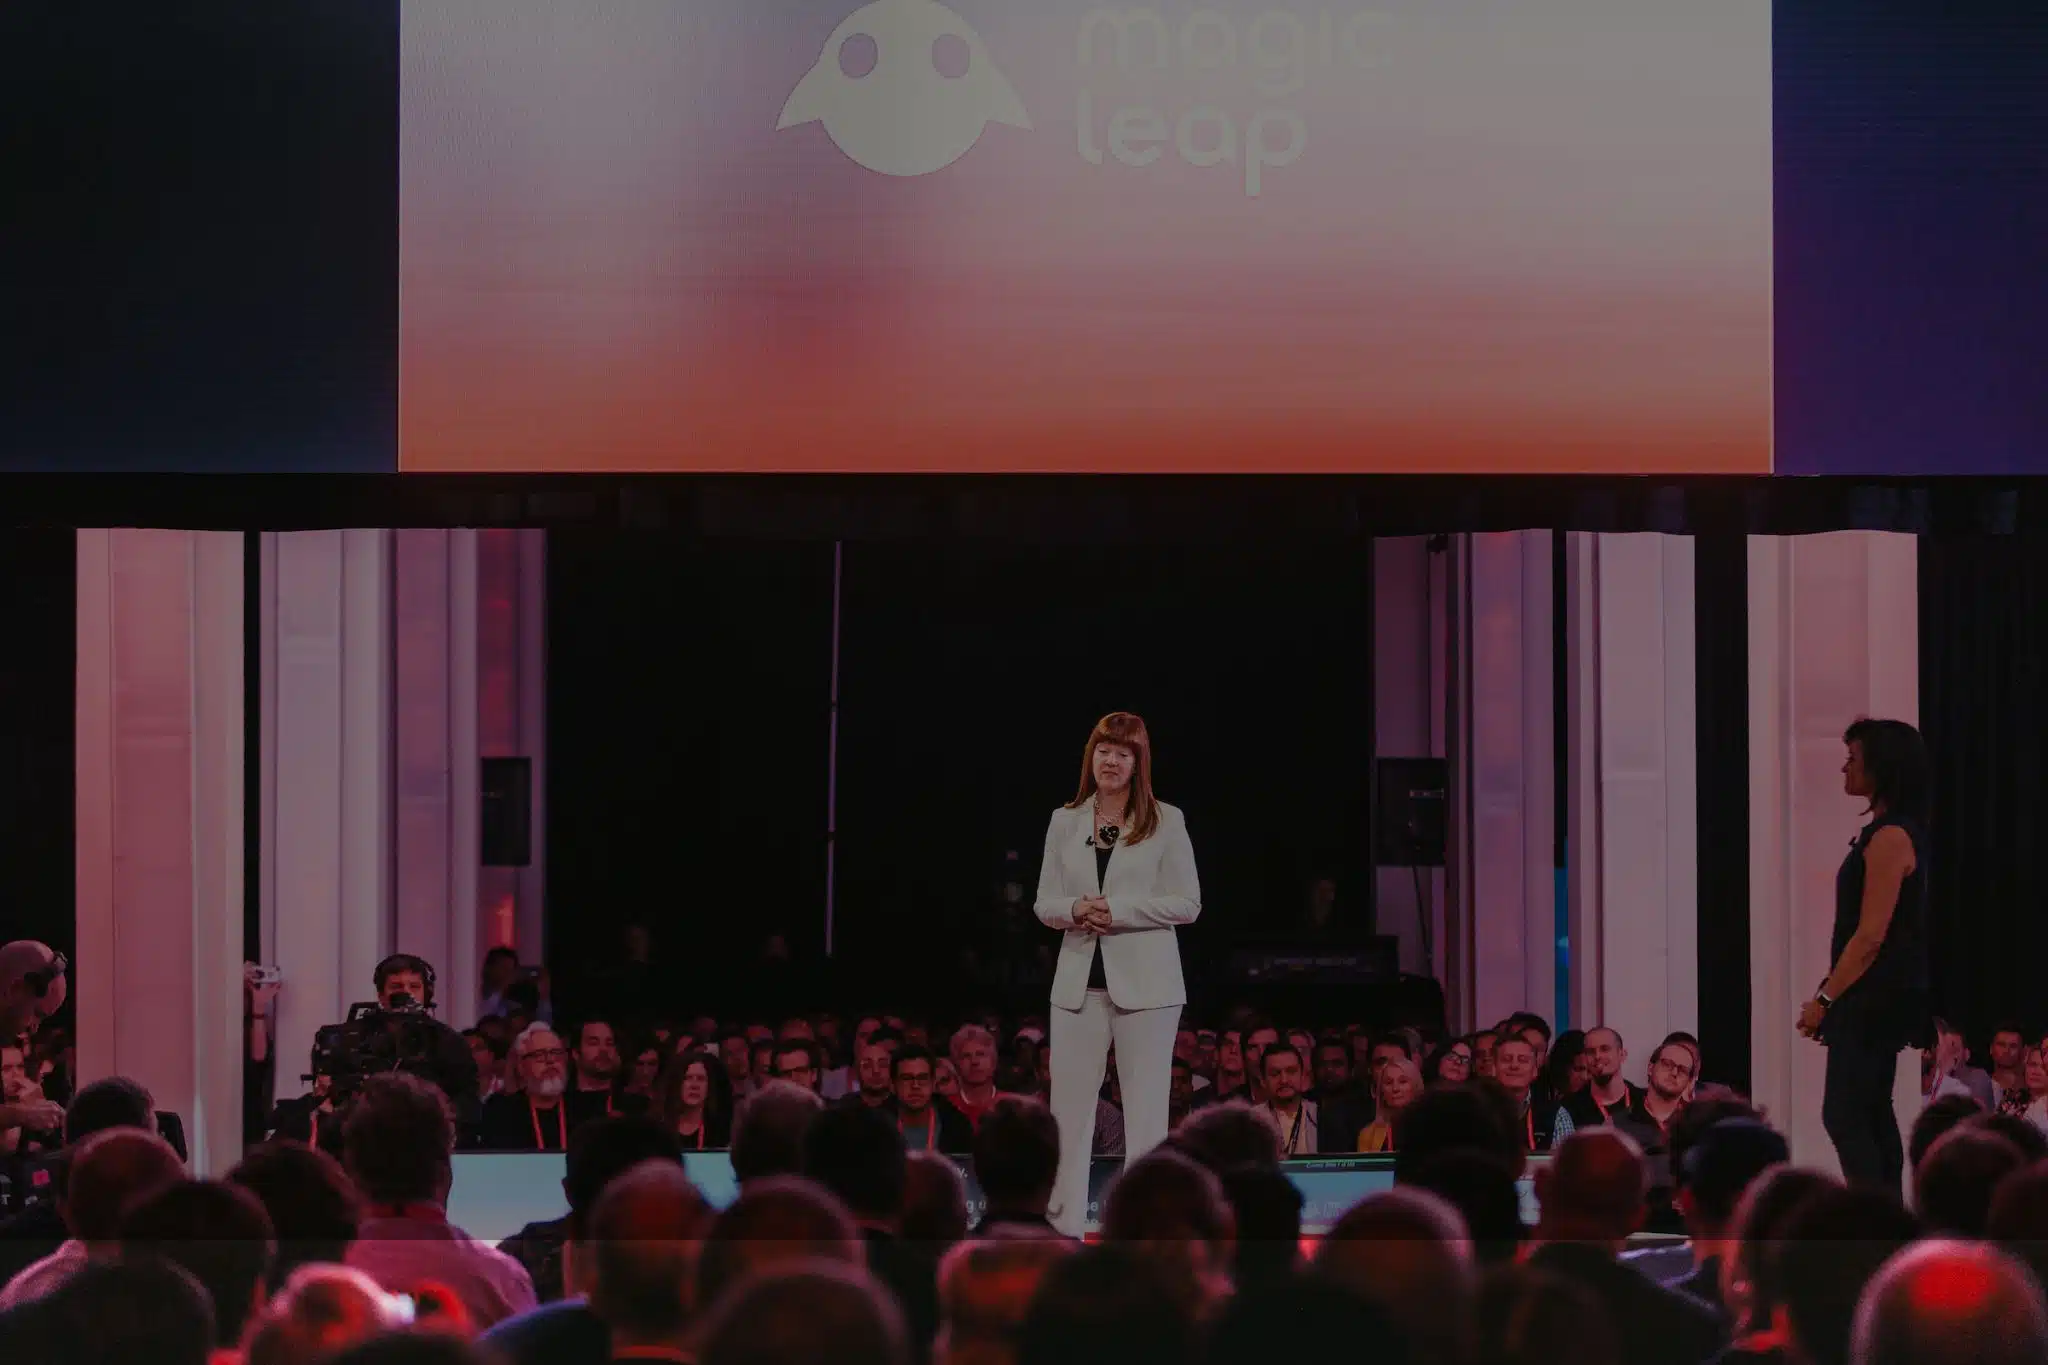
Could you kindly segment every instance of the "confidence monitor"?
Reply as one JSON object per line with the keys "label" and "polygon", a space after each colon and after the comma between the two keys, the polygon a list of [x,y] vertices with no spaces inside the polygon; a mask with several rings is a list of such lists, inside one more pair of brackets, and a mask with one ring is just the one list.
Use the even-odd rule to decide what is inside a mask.
{"label": "confidence monitor", "polygon": [[1771,0],[1209,0],[1198,6],[1067,0],[809,0],[805,3],[651,3],[629,0],[403,0],[400,49],[400,468],[407,471],[1058,472],[1768,473],[1772,466],[1773,89]]}

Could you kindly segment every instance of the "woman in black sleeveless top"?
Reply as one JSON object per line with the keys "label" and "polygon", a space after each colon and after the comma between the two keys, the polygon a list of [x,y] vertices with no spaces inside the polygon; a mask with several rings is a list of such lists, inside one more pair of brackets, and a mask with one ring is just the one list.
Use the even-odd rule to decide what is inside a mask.
{"label": "woman in black sleeveless top", "polygon": [[1925,1045],[1931,1013],[1926,891],[1929,848],[1926,825],[1931,781],[1924,742],[1917,729],[1901,721],[1864,719],[1850,726],[1845,736],[1844,789],[1865,801],[1871,819],[1854,841],[1837,877],[1830,974],[1801,1012],[1799,1030],[1828,1046],[1822,1118],[1846,1178],[1900,1191],[1905,1154],[1892,1098],[1900,1052]]}

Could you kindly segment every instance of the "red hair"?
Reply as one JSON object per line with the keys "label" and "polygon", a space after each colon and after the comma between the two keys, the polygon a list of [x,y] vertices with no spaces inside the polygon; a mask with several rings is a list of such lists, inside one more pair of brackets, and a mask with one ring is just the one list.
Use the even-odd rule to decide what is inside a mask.
{"label": "red hair", "polygon": [[1098,790],[1091,762],[1096,749],[1104,743],[1130,749],[1135,759],[1125,814],[1126,828],[1122,843],[1138,844],[1156,832],[1159,822],[1158,804],[1152,788],[1152,761],[1149,736],[1144,720],[1134,713],[1113,712],[1096,722],[1084,748],[1079,789],[1067,809],[1076,809],[1094,798]]}

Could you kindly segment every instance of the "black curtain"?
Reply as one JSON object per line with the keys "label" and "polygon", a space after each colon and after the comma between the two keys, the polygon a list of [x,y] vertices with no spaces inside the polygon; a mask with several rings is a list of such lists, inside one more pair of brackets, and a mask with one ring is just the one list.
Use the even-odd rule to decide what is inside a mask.
{"label": "black curtain", "polygon": [[1695,605],[1698,876],[1697,891],[1698,1026],[1706,1078],[1747,1093],[1751,1082],[1748,754],[1749,689],[1747,639],[1748,544],[1746,535],[1704,535],[1695,538]]}
{"label": "black curtain", "polygon": [[735,1009],[766,936],[781,930],[799,956],[815,956],[822,923],[832,544],[702,540],[657,533],[557,532],[549,536],[547,877],[552,969],[570,992],[591,958],[615,955],[624,925],[636,920],[651,926],[662,980],[677,983],[670,1009]]}
{"label": "black curtain", "polygon": [[75,952],[75,765],[76,533],[68,528],[0,530],[0,621],[5,621],[6,645],[0,649],[0,899],[0,941],[33,937],[69,952]]}
{"label": "black curtain", "polygon": [[1921,719],[1935,768],[1930,907],[1937,1008],[1967,1029],[1981,1058],[1990,1028],[2009,1016],[2038,1031],[2048,1026],[2048,995],[2040,987],[2039,965],[2048,949],[2048,857],[2042,850],[2048,812],[2048,537],[1989,536],[1972,538],[1921,538],[1920,551]]}

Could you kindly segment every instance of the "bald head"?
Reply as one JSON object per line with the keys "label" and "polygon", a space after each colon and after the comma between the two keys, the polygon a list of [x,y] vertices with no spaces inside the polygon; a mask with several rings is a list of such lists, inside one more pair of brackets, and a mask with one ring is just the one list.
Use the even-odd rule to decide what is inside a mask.
{"label": "bald head", "polygon": [[1647,1169],[1640,1149],[1631,1138],[1612,1128],[1602,1127],[1576,1132],[1559,1147],[1550,1166],[1537,1171],[1536,1179],[1541,1211],[1539,1236],[1547,1240],[1619,1241],[1635,1233],[1641,1222],[1647,1190]]}
{"label": "bald head", "polygon": [[2028,1270],[1993,1246],[1952,1241],[1928,1241],[1909,1247],[1887,1263],[1863,1294],[1853,1324],[1851,1360],[1858,1365],[2028,1365],[2048,1358],[2048,1306]]}
{"label": "bald head", "polygon": [[1424,1190],[1399,1187],[1363,1200],[1340,1218],[1317,1248],[1314,1265],[1317,1273],[1372,1302],[1403,1328],[1421,1358],[1456,1359],[1464,1356],[1458,1336],[1468,1321],[1477,1284],[1472,1249],[1461,1215],[1443,1199]]}
{"label": "bald head", "polygon": [[[43,1020],[61,1008],[68,994],[68,984],[63,974],[50,972],[57,955],[47,945],[31,940],[17,940],[0,946],[0,1039],[12,1039],[22,1034],[34,1032]],[[48,981],[29,979],[38,973],[47,974]]]}
{"label": "bald head", "polygon": [[114,1129],[89,1138],[73,1155],[62,1201],[66,1224],[74,1237],[86,1242],[107,1243],[117,1239],[125,1211],[139,1200],[182,1179],[185,1171],[174,1150],[157,1134],[138,1129]]}
{"label": "bald head", "polygon": [[591,1298],[593,1309],[611,1326],[620,1345],[670,1345],[680,1336],[689,1319],[697,1249],[711,1221],[711,1210],[676,1162],[657,1159],[643,1162],[607,1184],[588,1222],[590,1238],[595,1245],[595,1284]]}

